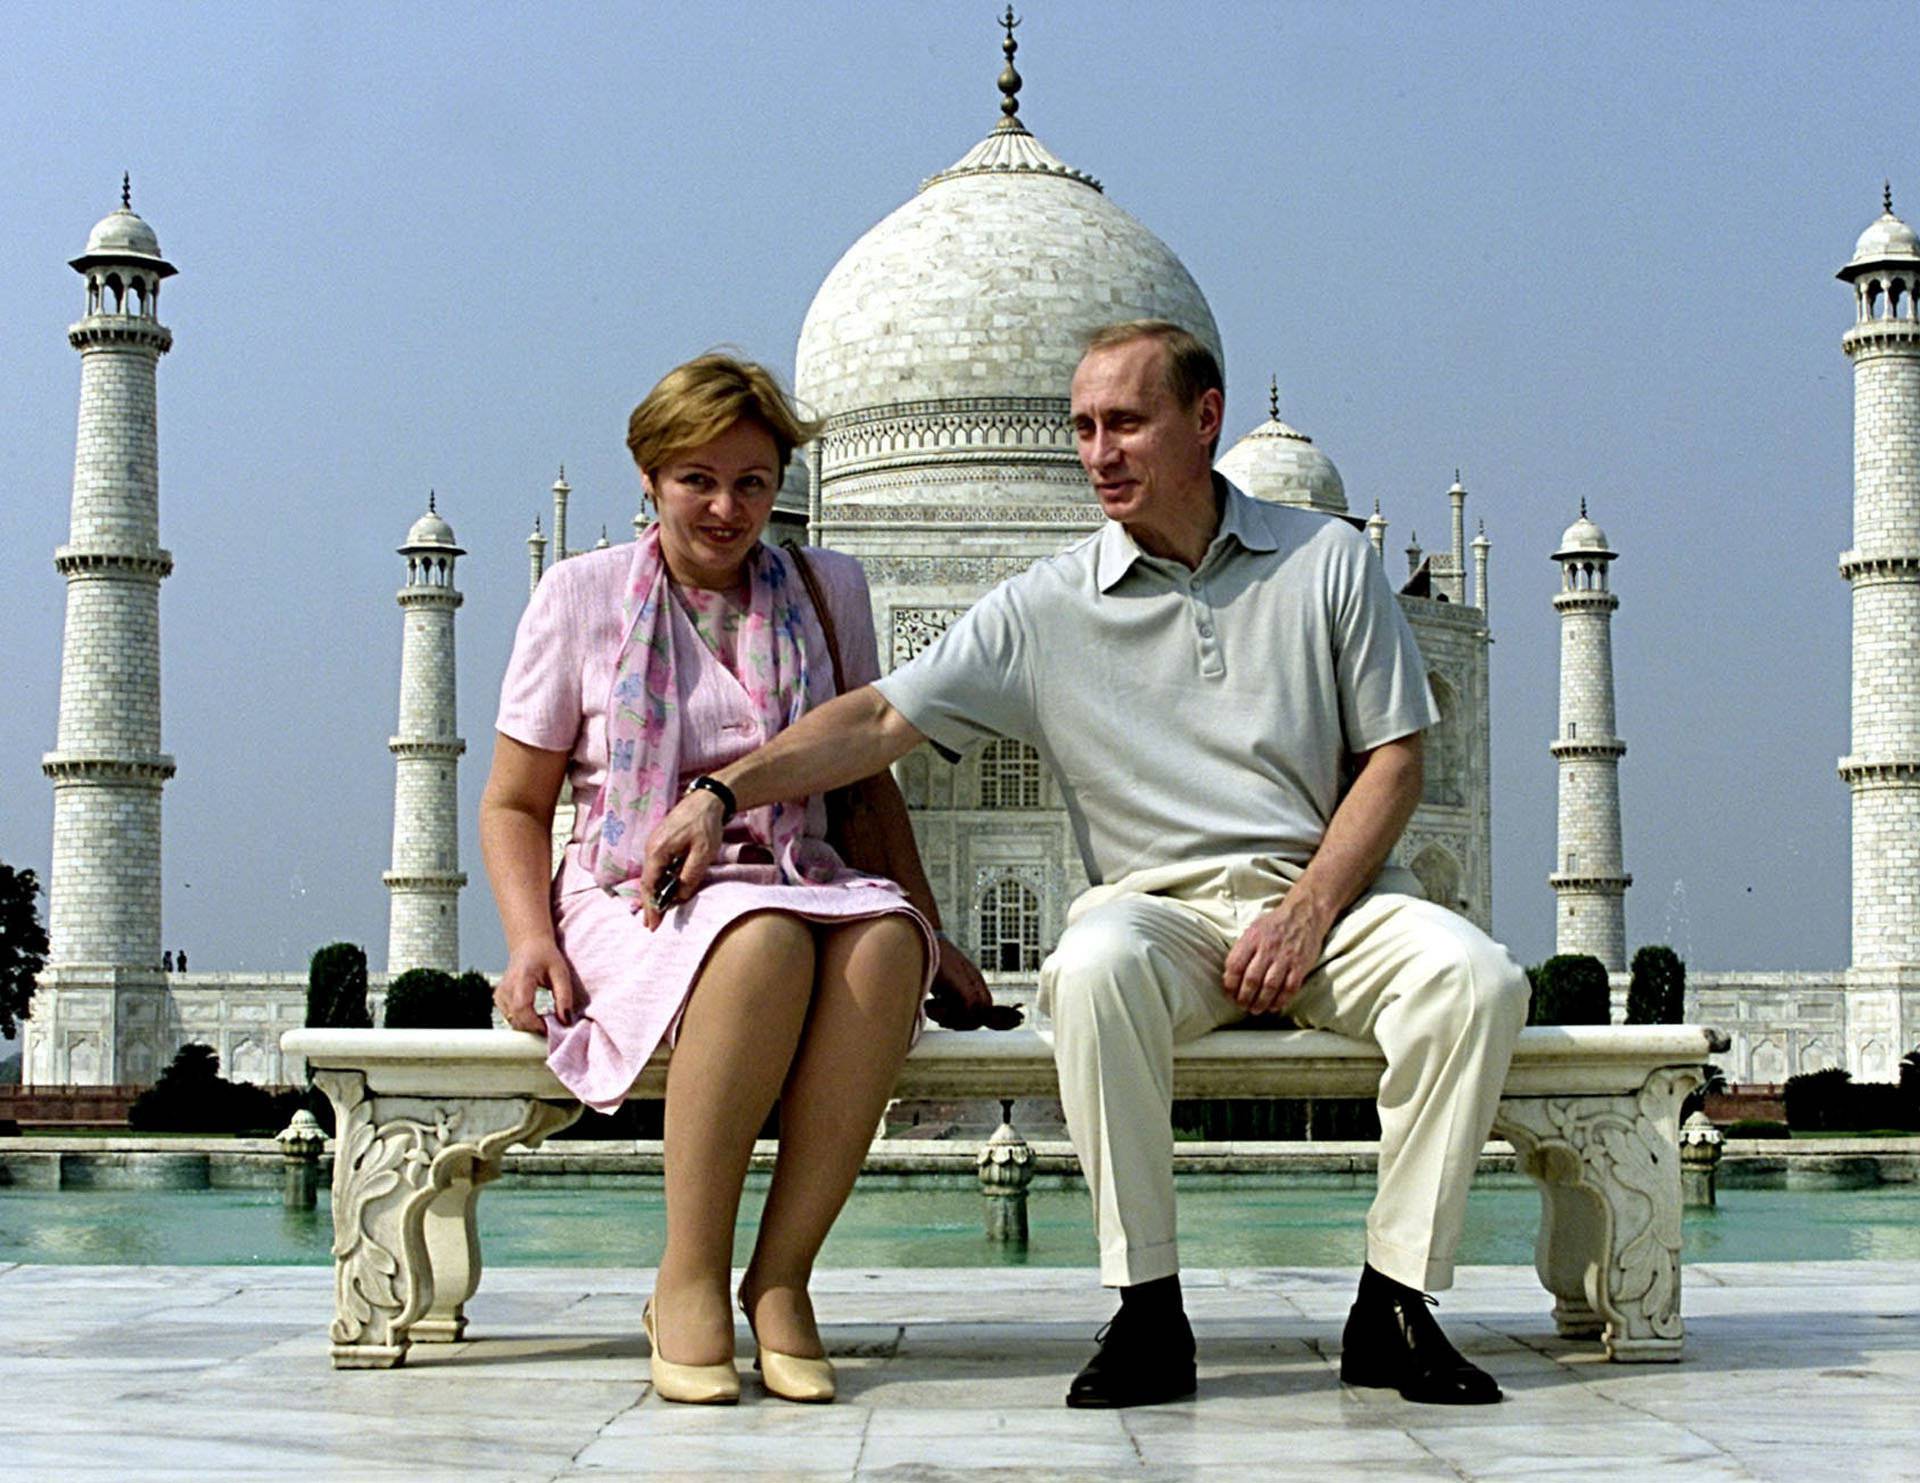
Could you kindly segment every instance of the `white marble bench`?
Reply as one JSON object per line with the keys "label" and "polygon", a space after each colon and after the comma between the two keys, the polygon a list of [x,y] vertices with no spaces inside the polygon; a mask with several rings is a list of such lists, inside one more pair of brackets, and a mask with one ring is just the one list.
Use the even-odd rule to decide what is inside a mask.
{"label": "white marble bench", "polygon": [[[331,1351],[336,1367],[389,1367],[402,1363],[410,1342],[450,1342],[465,1336],[464,1308],[482,1273],[474,1204],[512,1144],[532,1146],[574,1121],[581,1111],[545,1065],[543,1039],[514,1030],[301,1030],[283,1036],[284,1052],[304,1058],[337,1115],[332,1201],[337,1292]],[[1673,1361],[1681,1356],[1681,1182],[1677,1121],[1681,1099],[1701,1082],[1707,1055],[1728,1046],[1721,1031],[1696,1026],[1528,1028],[1520,1037],[1494,1125],[1542,1193],[1536,1264],[1561,1335],[1600,1338],[1613,1361]],[[1375,1093],[1384,1062],[1371,1046],[1320,1030],[1228,1029],[1178,1049],[1175,1092],[1181,1097],[1367,1097]],[[1031,1030],[961,1033],[930,1029],[907,1061],[897,1091],[913,1098],[1057,1096],[1052,1054]],[[651,1062],[630,1096],[657,1099],[664,1093],[665,1056]]]}

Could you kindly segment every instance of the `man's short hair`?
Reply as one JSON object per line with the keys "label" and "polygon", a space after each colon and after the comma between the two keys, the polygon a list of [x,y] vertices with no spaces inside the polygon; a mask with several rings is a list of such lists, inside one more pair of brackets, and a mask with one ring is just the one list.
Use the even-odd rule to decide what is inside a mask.
{"label": "man's short hair", "polygon": [[[1092,330],[1084,341],[1083,355],[1118,347],[1144,339],[1154,340],[1164,348],[1167,386],[1181,408],[1191,408],[1207,390],[1219,390],[1224,398],[1224,378],[1219,362],[1209,347],[1190,331],[1170,321],[1150,318],[1111,323]],[[1210,451],[1217,452],[1219,438],[1217,433]]]}

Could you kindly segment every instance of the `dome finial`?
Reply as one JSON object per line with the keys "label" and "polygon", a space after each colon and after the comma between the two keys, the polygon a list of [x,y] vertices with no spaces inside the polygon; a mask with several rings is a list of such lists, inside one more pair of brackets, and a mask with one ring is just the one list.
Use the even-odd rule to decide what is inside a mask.
{"label": "dome finial", "polygon": [[123,170],[122,201],[122,210],[130,210],[130,172]]}
{"label": "dome finial", "polygon": [[429,513],[436,513],[436,498],[435,491],[430,488],[428,505]]}
{"label": "dome finial", "polygon": [[1269,398],[1270,410],[1270,420],[1279,421],[1278,395],[1277,384],[1277,374],[1272,374],[1270,378]]}
{"label": "dome finial", "polygon": [[1883,207],[1884,213],[1889,215],[1893,213],[1890,179],[1883,179]]}
{"label": "dome finial", "polygon": [[1583,519],[1588,518],[1587,503],[1583,494],[1580,501],[1580,517]]}
{"label": "dome finial", "polygon": [[1014,65],[1014,58],[1018,45],[1013,33],[1020,22],[1009,3],[1002,20],[1006,35],[1002,47],[1006,60],[1006,64],[998,80],[998,87],[1004,96],[1000,106],[1003,117],[1001,128],[1018,127],[1017,109],[1017,97],[1022,85],[1022,80]]}

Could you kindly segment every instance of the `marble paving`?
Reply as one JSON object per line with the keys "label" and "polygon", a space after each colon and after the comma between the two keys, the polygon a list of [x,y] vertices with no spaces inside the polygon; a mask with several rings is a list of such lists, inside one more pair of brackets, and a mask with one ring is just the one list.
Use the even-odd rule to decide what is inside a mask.
{"label": "marble paving", "polygon": [[563,1479],[948,1479],[1606,1479],[1919,1480],[1920,1263],[1698,1265],[1687,1269],[1688,1359],[1678,1366],[1609,1366],[1591,1346],[1558,1340],[1530,1268],[1466,1268],[1440,1311],[1451,1335],[1507,1389],[1500,1407],[1454,1410],[1410,1406],[1388,1391],[1344,1389],[1337,1379],[1338,1339],[1355,1274],[1321,1269],[1240,1269],[1188,1273],[1187,1296],[1201,1343],[1201,1392],[1191,1403],[1121,1412],[1067,1412],[1060,1397],[1110,1305],[1088,1273],[1042,1269],[823,1271],[815,1295],[843,1381],[839,1404],[805,1408],[769,1399],[750,1379],[739,1408],[681,1408],[651,1396],[637,1313],[652,1280],[648,1270],[512,1269],[490,1272],[470,1307],[473,1341],[416,1348],[403,1370],[334,1372],[326,1360],[332,1274],[321,1268],[0,1267],[0,1396],[6,1399],[0,1478],[44,1480],[450,1479],[534,1483]]}

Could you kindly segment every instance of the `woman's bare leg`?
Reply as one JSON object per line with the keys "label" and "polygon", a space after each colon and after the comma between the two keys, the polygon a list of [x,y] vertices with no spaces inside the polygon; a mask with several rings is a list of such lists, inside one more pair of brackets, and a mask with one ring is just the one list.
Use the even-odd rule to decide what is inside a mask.
{"label": "woman's bare leg", "polygon": [[920,928],[904,915],[894,914],[821,930],[814,1000],[781,1096],[780,1151],[753,1255],[740,1291],[761,1342],[776,1350],[811,1358],[824,1354],[806,1290],[815,1258],[853,1185],[908,1048],[908,1037],[924,980],[926,947]]}
{"label": "woman's bare leg", "polygon": [[803,919],[777,912],[757,912],[742,918],[717,937],[693,988],[669,1067],[665,1104],[664,1149],[667,1237],[656,1286],[655,1329],[664,1357],[685,1364],[724,1363],[733,1353],[733,1320],[728,1291],[735,1222],[752,1145],[786,1079],[806,1017],[815,974],[814,931]]}

